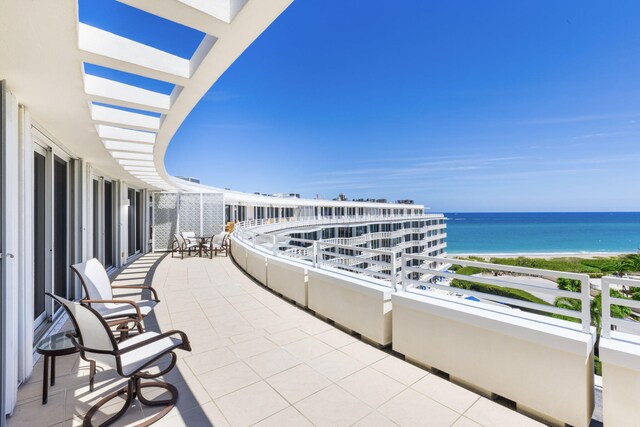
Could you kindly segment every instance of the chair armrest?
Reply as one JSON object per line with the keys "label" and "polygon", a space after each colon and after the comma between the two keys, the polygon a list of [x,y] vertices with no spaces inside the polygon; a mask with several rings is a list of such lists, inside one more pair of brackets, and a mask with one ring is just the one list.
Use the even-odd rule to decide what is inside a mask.
{"label": "chair armrest", "polygon": [[152,292],[154,301],[159,302],[160,302],[156,291],[152,286],[148,285],[111,285],[112,290],[113,289],[146,289]]}
{"label": "chair armrest", "polygon": [[181,348],[187,351],[191,351],[191,348],[189,340],[187,336],[183,331],[176,330],[173,330],[163,333],[146,340],[137,343],[126,347],[117,351],[118,355],[121,355],[126,353],[140,348],[152,343],[177,334],[179,335],[182,342]]}
{"label": "chair armrest", "polygon": [[116,355],[116,351],[114,350],[101,350],[89,348],[82,345],[77,341],[76,336],[68,335],[68,337],[72,342],[76,348],[83,352],[89,352],[93,353],[102,354]]}
{"label": "chair armrest", "polygon": [[79,302],[89,304],[96,303],[102,303],[127,304],[132,305],[136,312],[136,316],[139,321],[144,320],[138,305],[135,301],[129,300],[94,300],[84,299]]}

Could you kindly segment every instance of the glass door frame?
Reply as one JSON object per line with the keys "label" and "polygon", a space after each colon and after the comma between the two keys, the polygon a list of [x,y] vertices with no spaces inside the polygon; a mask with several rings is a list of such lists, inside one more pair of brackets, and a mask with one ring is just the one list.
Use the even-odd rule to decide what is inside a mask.
{"label": "glass door frame", "polygon": [[[38,154],[44,156],[44,208],[45,212],[44,217],[44,248],[39,248],[34,244],[33,250],[34,254],[33,258],[34,262],[34,280],[35,278],[35,258],[36,260],[35,250],[42,250],[44,253],[44,292],[51,292],[52,274],[52,260],[50,247],[52,249],[52,222],[50,217],[52,196],[52,169],[50,161],[52,157],[48,148],[34,136],[33,147],[33,155]],[[39,316],[34,318],[34,330],[38,330],[42,325],[46,324],[51,315],[52,308],[48,307],[46,296],[44,304],[44,310]],[[36,183],[34,179],[32,194],[35,198]],[[34,287],[34,303],[36,297]],[[35,172],[35,161],[34,163],[34,174]],[[36,204],[34,199],[34,210]],[[34,233],[37,231],[34,226]]]}
{"label": "glass door frame", "polygon": [[[90,180],[91,196],[89,202],[91,209],[91,246],[92,256],[98,259],[105,267],[109,271],[116,268],[116,243],[117,228],[115,218],[117,218],[117,212],[115,191],[118,182],[108,177],[102,175],[98,175],[99,172],[95,171],[90,174]],[[110,197],[111,201],[111,235],[107,237],[106,230],[107,232],[106,222],[107,218],[106,213],[106,191],[105,189],[108,182],[111,186],[111,193]],[[111,240],[111,264],[107,266],[106,261],[107,239]],[[98,244],[99,249],[97,254],[95,253],[96,241],[95,243],[96,234],[95,211],[97,206],[97,235],[100,241]],[[97,181],[98,193],[95,192],[94,181]]]}
{"label": "glass door frame", "polygon": [[[32,126],[33,151],[45,156],[45,237],[44,241],[45,247],[45,292],[54,292],[55,247],[54,234],[55,217],[54,206],[55,191],[54,186],[54,163],[57,157],[66,164],[66,172],[65,183],[67,199],[65,214],[65,221],[67,225],[67,231],[64,237],[66,241],[66,259],[68,264],[72,242],[70,238],[71,231],[70,210],[72,205],[71,178],[71,164],[72,158],[65,152],[60,149],[43,133],[36,128]],[[63,312],[59,306],[57,310],[52,298],[45,298],[45,312],[34,320],[34,331],[38,332],[46,329],[46,325],[56,320]],[[68,265],[64,269],[66,278],[65,282],[67,295],[71,295],[75,290],[69,275]]]}
{"label": "glass door frame", "polygon": [[[148,245],[145,230],[148,221],[145,217],[148,203],[146,199],[147,192],[143,189],[128,185],[126,185],[124,194],[126,202],[125,205],[127,207],[126,214],[126,234],[123,239],[126,243],[126,251],[124,251],[126,262],[133,258],[146,252],[146,245]],[[133,198],[129,198],[130,192],[132,192]],[[134,248],[131,251],[131,243],[133,243]],[[131,211],[133,208],[133,217],[131,217]],[[140,247],[136,248],[137,243]]]}

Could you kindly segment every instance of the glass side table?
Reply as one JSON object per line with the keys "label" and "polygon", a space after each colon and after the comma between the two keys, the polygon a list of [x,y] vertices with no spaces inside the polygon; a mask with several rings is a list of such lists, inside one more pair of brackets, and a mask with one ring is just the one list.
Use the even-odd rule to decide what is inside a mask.
{"label": "glass side table", "polygon": [[[49,376],[49,359],[51,359],[50,369],[51,369],[50,385],[55,386],[55,358],[59,356],[73,354],[79,351],[74,345],[68,334],[74,334],[74,332],[68,331],[63,332],[57,333],[44,338],[39,341],[36,346],[36,351],[44,356],[43,383],[43,388],[42,403],[46,405],[48,398]],[[91,376],[93,377],[94,366],[91,366]]]}

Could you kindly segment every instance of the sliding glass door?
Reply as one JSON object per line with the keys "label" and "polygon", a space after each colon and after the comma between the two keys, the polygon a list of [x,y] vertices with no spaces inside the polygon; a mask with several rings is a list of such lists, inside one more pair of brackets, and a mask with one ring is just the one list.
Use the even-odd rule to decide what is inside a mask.
{"label": "sliding glass door", "polygon": [[114,267],[115,230],[114,223],[114,218],[115,216],[113,211],[114,205],[114,199],[113,185],[111,181],[104,181],[104,204],[103,208],[104,214],[104,264],[106,268]]}
{"label": "sliding glass door", "polygon": [[33,227],[34,240],[33,244],[34,278],[33,284],[34,288],[34,318],[36,327],[40,325],[47,317],[45,301],[45,297],[47,276],[47,262],[46,257],[48,252],[47,248],[46,205],[46,152],[42,149],[38,149],[34,154],[34,162],[33,166],[34,178],[34,196],[33,205],[34,213],[33,218],[34,222]]}
{"label": "sliding glass door", "polygon": [[68,156],[46,144],[47,139],[35,137],[34,141],[33,164],[33,287],[34,329],[42,331],[45,325],[61,312],[59,307],[53,305],[53,301],[45,296],[45,292],[50,292],[68,299],[74,299],[74,290],[69,279],[70,249],[70,212],[71,200],[70,181],[71,169]]}
{"label": "sliding glass door", "polygon": [[68,276],[69,270],[69,167],[68,162],[54,154],[53,165],[53,264],[53,288],[56,295],[69,299],[74,299],[69,284]]}
{"label": "sliding glass door", "polygon": [[112,182],[107,180],[102,177],[93,177],[91,181],[92,183],[92,209],[93,231],[92,235],[93,245],[93,257],[97,258],[108,269],[115,266],[114,262],[115,256],[115,232],[116,228],[114,222],[115,214],[113,210],[115,205],[114,200],[114,186]]}
{"label": "sliding glass door", "polygon": [[143,231],[144,203],[143,192],[135,189],[129,188],[127,192],[129,204],[128,209],[128,256],[131,256],[141,251],[143,243],[142,239]]}
{"label": "sliding glass door", "polygon": [[93,257],[102,260],[101,248],[103,244],[101,217],[100,200],[100,181],[97,179],[92,179],[92,211],[93,227],[92,238],[93,242],[92,246],[93,252]]}

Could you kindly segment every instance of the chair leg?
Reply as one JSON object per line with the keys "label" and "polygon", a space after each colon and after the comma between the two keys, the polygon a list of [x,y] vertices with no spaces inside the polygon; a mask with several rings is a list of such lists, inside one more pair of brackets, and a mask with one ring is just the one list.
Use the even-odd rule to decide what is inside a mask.
{"label": "chair leg", "polygon": [[[91,420],[98,410],[116,397],[126,394],[127,398],[122,408],[114,415],[102,423],[99,427],[105,427],[112,424],[125,414],[136,397],[143,404],[149,406],[166,406],[162,410],[150,418],[135,426],[142,427],[150,426],[170,412],[175,405],[178,399],[178,392],[176,387],[170,384],[160,381],[152,381],[141,384],[141,377],[137,376],[133,376],[127,381],[127,386],[110,394],[101,400],[88,411],[83,420],[83,427],[92,427],[93,425]],[[162,388],[168,391],[171,395],[168,399],[156,400],[148,400],[143,396],[141,390],[144,388]]]}
{"label": "chair leg", "polygon": [[90,388],[90,391],[94,391],[94,387],[96,368],[96,362],[92,360],[91,362],[90,360],[90,380],[89,384]]}
{"label": "chair leg", "polygon": [[124,415],[131,405],[135,396],[135,382],[132,377],[127,383],[127,386],[112,393],[102,399],[88,411],[83,420],[83,427],[92,427],[93,425],[91,419],[100,408],[112,400],[121,395],[126,394],[127,396],[126,400],[122,408],[115,414],[102,423],[99,427],[105,427],[111,424]]}

